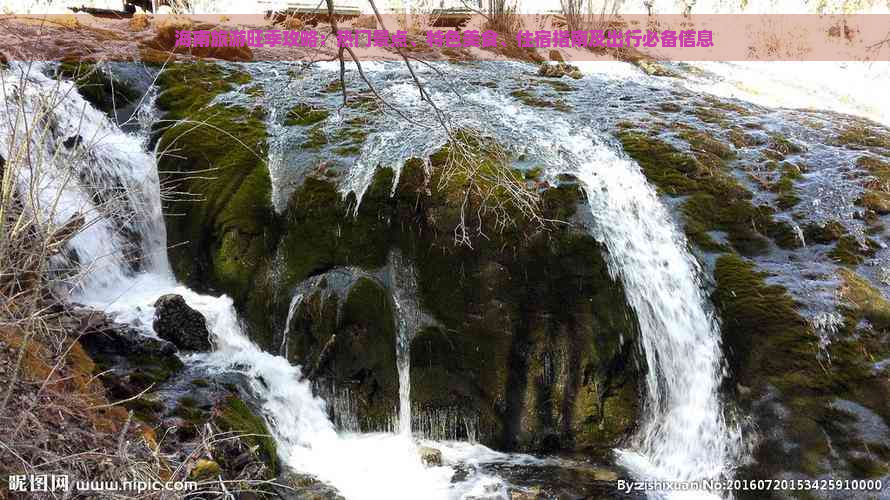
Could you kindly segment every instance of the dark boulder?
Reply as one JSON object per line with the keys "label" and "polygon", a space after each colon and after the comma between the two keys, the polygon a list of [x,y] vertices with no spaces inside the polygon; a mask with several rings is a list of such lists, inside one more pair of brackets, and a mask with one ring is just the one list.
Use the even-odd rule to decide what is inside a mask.
{"label": "dark boulder", "polygon": [[[100,377],[111,399],[118,400],[134,397],[150,387],[165,383],[183,368],[183,364],[176,355],[177,348],[168,341],[141,334],[137,329],[125,324],[118,323],[102,312],[85,308],[70,308],[63,317],[66,330],[79,333],[79,343],[101,371]],[[153,407],[138,400],[134,405],[140,404],[143,409]]]}
{"label": "dark boulder", "polygon": [[135,355],[168,356],[175,354],[177,350],[176,346],[167,341],[143,335],[128,325],[117,323],[101,312],[92,310],[83,310],[74,315],[71,320],[78,322],[76,326],[78,331],[82,332],[80,342],[89,354],[95,358],[102,358],[118,356],[126,357]]}
{"label": "dark boulder", "polygon": [[188,306],[182,296],[174,294],[168,294],[160,297],[155,304],[155,318],[153,324],[153,328],[160,338],[170,341],[180,349],[194,351],[205,351],[211,349],[210,336],[204,315]]}

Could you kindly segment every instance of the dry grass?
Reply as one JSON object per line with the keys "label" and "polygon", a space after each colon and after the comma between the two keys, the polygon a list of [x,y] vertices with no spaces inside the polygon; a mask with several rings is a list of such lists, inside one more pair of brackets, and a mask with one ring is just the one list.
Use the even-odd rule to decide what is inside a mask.
{"label": "dry grass", "polygon": [[458,199],[448,200],[459,205],[459,221],[454,230],[455,244],[472,247],[472,240],[477,237],[487,238],[486,228],[499,232],[521,225],[538,229],[547,227],[549,222],[542,217],[541,200],[538,191],[529,188],[520,174],[511,167],[511,159],[508,153],[491,139],[483,137],[472,131],[461,130],[453,134],[451,139],[444,149],[444,158],[436,174],[438,190]]}
{"label": "dry grass", "polygon": [[602,30],[609,26],[612,21],[617,17],[619,8],[621,4],[620,0],[560,0],[562,12],[565,18],[566,26],[569,31],[577,31]]}
{"label": "dry grass", "polygon": [[521,25],[516,3],[510,0],[487,0],[486,16],[487,20],[486,27],[500,34],[511,35],[518,31]]}
{"label": "dry grass", "polygon": [[8,474],[68,476],[70,488],[79,480],[132,481],[195,481],[196,492],[142,492],[74,493],[73,498],[179,498],[198,495],[202,498],[231,498],[232,491],[265,491],[269,482],[260,461],[242,469],[237,477],[192,477],[201,460],[214,460],[221,454],[246,447],[237,433],[222,433],[209,423],[199,430],[197,442],[171,444],[155,437],[155,429],[135,419],[120,401],[109,401],[96,366],[78,341],[90,326],[68,303],[60,283],[71,286],[93,267],[65,259],[68,242],[102,218],[126,220],[128,216],[123,192],[94,198],[92,208],[64,219],[59,206],[63,193],[84,180],[77,174],[103,138],[84,138],[79,147],[81,154],[62,154],[53,114],[74,89],[57,82],[53,90],[25,100],[26,86],[35,84],[23,75],[38,68],[20,67],[17,73],[4,67],[0,84],[0,103],[4,103],[0,191],[0,469],[3,473],[0,498],[13,497],[6,480]]}

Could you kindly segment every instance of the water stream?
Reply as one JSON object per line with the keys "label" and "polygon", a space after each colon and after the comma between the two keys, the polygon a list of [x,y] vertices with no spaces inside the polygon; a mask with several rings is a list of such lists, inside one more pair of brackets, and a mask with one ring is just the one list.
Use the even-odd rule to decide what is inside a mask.
{"label": "water stream", "polygon": [[[5,105],[11,112],[0,124],[0,151],[6,159],[17,153],[30,155],[34,170],[19,175],[21,189],[37,186],[27,208],[59,225],[82,213],[87,218],[88,229],[70,241],[70,250],[53,263],[63,286],[76,302],[101,309],[120,320],[141,328],[146,335],[153,335],[154,301],[167,292],[182,295],[188,304],[205,315],[215,348],[213,352],[187,355],[184,361],[205,368],[209,373],[240,372],[247,376],[278,445],[279,454],[286,464],[335,486],[347,498],[376,499],[461,498],[467,495],[498,493],[506,495],[505,484],[495,477],[472,469],[463,481],[452,482],[452,466],[427,467],[422,463],[410,431],[410,409],[407,374],[407,345],[412,313],[407,300],[400,300],[400,350],[405,382],[402,431],[398,433],[358,434],[338,431],[328,417],[326,402],[314,395],[310,383],[303,378],[300,368],[289,363],[286,358],[262,351],[246,335],[230,298],[198,294],[176,282],[166,256],[159,183],[154,157],[142,148],[147,143],[142,136],[124,133],[102,113],[92,108],[70,84],[45,76],[46,67],[13,64],[3,75]],[[477,445],[467,447],[448,443],[426,443],[440,447],[455,461],[480,463],[511,461],[510,457]],[[89,190],[103,189],[121,194],[121,220],[99,211]],[[41,128],[28,144],[10,131],[24,125]],[[398,289],[409,293],[413,278],[395,272],[392,277]],[[80,135],[89,153],[65,146],[68,138]],[[135,266],[127,247],[135,245],[139,257]],[[89,182],[77,174],[89,171]]]}
{"label": "water stream", "polygon": [[[158,176],[153,155],[145,149],[148,124],[128,134],[81,98],[71,84],[44,76],[45,67],[12,64],[4,73],[3,101],[10,111],[0,123],[0,152],[5,158],[27,153],[37,168],[19,173],[19,187],[38,186],[27,208],[58,225],[83,215],[87,227],[52,264],[72,300],[102,309],[152,335],[153,303],[163,293],[177,293],[206,316],[216,346],[214,352],[190,355],[186,360],[213,373],[236,371],[247,375],[286,464],[335,486],[347,499],[458,498],[469,496],[506,497],[506,481],[483,467],[486,463],[545,464],[529,456],[502,454],[471,443],[423,442],[441,449],[446,465],[428,468],[421,463],[413,433],[410,388],[410,344],[412,336],[429,322],[416,305],[416,281],[411,263],[393,253],[388,266],[376,277],[390,289],[398,323],[395,349],[399,379],[398,433],[358,434],[333,424],[328,405],[287,359],[290,323],[304,296],[302,288],[294,292],[281,339],[280,356],[264,352],[249,339],[229,298],[198,294],[177,283],[168,264]],[[450,81],[431,81],[428,89],[456,125],[476,128],[492,135],[513,152],[545,166],[544,177],[551,182],[566,173],[574,175],[587,193],[593,235],[606,247],[609,272],[622,284],[639,323],[641,353],[646,365],[644,415],[635,442],[616,452],[619,463],[638,478],[672,480],[731,477],[744,452],[742,436],[718,392],[724,376],[719,324],[705,295],[701,271],[666,208],[635,162],[591,122],[612,124],[618,114],[635,112],[632,103],[623,108],[613,83],[636,71],[625,66],[600,66],[616,73],[607,77],[590,75],[575,85],[576,96],[560,95],[579,111],[570,115],[547,109],[530,107],[510,97],[510,91],[523,88],[529,79],[527,68],[519,63],[449,66],[455,80],[480,79],[489,85],[458,94]],[[342,192],[355,192],[359,200],[380,164],[398,169],[410,157],[424,158],[447,141],[442,130],[402,128],[398,117],[380,116],[368,126],[369,134],[341,185]],[[312,153],[294,152],[290,140],[300,140],[298,132],[270,126],[273,176],[278,207],[304,172],[286,172],[285,165]],[[382,64],[365,67],[370,76],[405,111],[419,116],[426,112],[401,68]],[[266,107],[281,109],[294,98],[290,75],[268,63],[259,63],[248,69],[267,91]],[[314,80],[302,82],[306,96],[313,96],[334,77],[336,68],[318,65]],[[624,90],[631,97],[659,98],[666,86],[644,77],[642,84]],[[47,132],[24,139],[11,133],[26,122]],[[120,212],[99,211],[96,199],[119,199]],[[778,112],[767,116],[768,124],[792,122]],[[887,118],[884,110],[858,109],[865,115]],[[833,150],[823,154],[814,146],[816,159],[835,160]],[[714,65],[710,68],[728,78],[730,66]],[[695,92],[703,83],[691,78],[683,84]],[[151,101],[145,102],[140,118],[151,117]],[[453,480],[456,468],[470,471],[459,480]],[[350,118],[333,115],[330,123]],[[224,98],[238,100],[237,92]]]}

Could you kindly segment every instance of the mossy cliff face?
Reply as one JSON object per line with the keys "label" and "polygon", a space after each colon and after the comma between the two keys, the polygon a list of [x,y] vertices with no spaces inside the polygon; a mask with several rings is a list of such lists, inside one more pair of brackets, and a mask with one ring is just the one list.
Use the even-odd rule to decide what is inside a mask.
{"label": "mossy cliff face", "polygon": [[104,70],[99,64],[84,62],[64,62],[59,65],[58,73],[61,77],[71,79],[84,99],[97,108],[112,116],[116,110],[138,100],[140,96],[136,90]]}
{"label": "mossy cliff face", "polygon": [[[465,438],[469,432],[482,441],[508,448],[606,450],[632,430],[637,414],[636,372],[629,363],[636,328],[620,287],[609,278],[597,242],[576,228],[564,226],[543,230],[526,221],[500,233],[488,227],[488,238],[474,239],[472,247],[454,245],[454,226],[459,216],[456,192],[429,190],[421,162],[409,162],[392,197],[393,172],[379,169],[354,217],[344,217],[354,206],[353,196],[342,199],[328,180],[309,178],[293,195],[287,213],[286,231],[281,241],[287,287],[334,268],[357,266],[371,271],[390,265],[389,254],[395,248],[412,263],[416,274],[420,306],[436,323],[417,332],[411,345],[411,392],[415,427],[441,438]],[[341,389],[348,387],[360,410],[362,430],[385,428],[398,402],[392,293],[379,281],[360,278],[341,305],[336,296],[315,293],[304,299],[290,325],[289,354]],[[542,204],[547,216],[568,221],[582,198],[576,187],[545,190]]]}
{"label": "mossy cliff face", "polygon": [[155,131],[159,155],[158,168],[165,194],[164,208],[167,224],[170,260],[179,279],[198,289],[231,294],[241,310],[255,308],[269,300],[264,287],[256,279],[266,267],[275,247],[278,231],[270,197],[271,183],[265,158],[266,134],[262,113],[241,107],[210,103],[214,97],[250,80],[247,74],[205,63],[175,64],[161,73],[158,83],[162,91],[156,103],[164,113],[164,120]]}
{"label": "mossy cliff face", "polygon": [[[852,269],[874,255],[879,246],[867,237],[862,244],[838,222],[806,225],[802,230],[809,244],[830,245],[824,255],[841,267],[833,278],[840,282],[837,299],[842,318],[827,342],[819,337],[826,334],[800,314],[801,308],[784,287],[772,283],[771,276],[757,270],[756,260],[769,254],[773,245],[786,250],[796,250],[801,244],[787,223],[777,220],[777,209],[753,203],[754,195],[740,182],[729,144],[714,144],[722,141],[720,132],[707,135],[678,127],[679,133],[672,130],[643,131],[624,128],[616,133],[626,152],[638,162],[651,182],[667,197],[684,197],[678,207],[688,240],[712,261],[715,284],[712,298],[721,319],[724,351],[731,372],[725,389],[739,405],[742,414],[753,416],[760,439],[754,451],[754,462],[740,469],[738,478],[773,478],[788,474],[794,476],[871,478],[890,473],[890,454],[885,439],[860,431],[871,418],[890,422],[887,400],[890,390],[885,369],[875,364],[889,355],[887,314],[888,306],[882,295]],[[798,203],[794,185],[804,168],[784,159],[804,151],[803,147],[777,134],[770,135],[763,168],[774,173],[777,181],[762,187],[776,194],[775,203],[779,210],[788,210]],[[740,131],[729,131],[729,143],[740,149],[754,144]],[[880,173],[881,162],[868,157],[867,166]],[[683,143],[667,136],[676,135]]]}
{"label": "mossy cliff face", "polygon": [[[715,301],[723,319],[724,341],[737,383],[744,389],[739,401],[756,417],[761,428],[771,430],[760,444],[755,455],[757,462],[744,472],[752,477],[774,477],[777,471],[792,471],[812,477],[846,469],[852,478],[877,477],[890,471],[890,449],[882,439],[874,440],[855,431],[858,415],[839,409],[839,403],[850,402],[890,422],[890,415],[886,403],[890,390],[886,377],[873,367],[874,361],[886,357],[890,349],[882,339],[888,330],[886,323],[888,306],[885,300],[861,278],[846,270],[840,271],[846,285],[840,291],[845,304],[845,322],[835,340],[820,352],[815,332],[796,310],[796,304],[782,287],[765,283],[766,275],[755,270],[752,263],[733,255],[724,255],[717,261]],[[862,318],[874,319],[868,327],[859,322]]]}
{"label": "mossy cliff face", "polygon": [[[504,210],[516,223],[502,227],[491,217],[469,221],[469,227],[482,229],[487,237],[472,234],[468,245],[456,245],[454,228],[460,219],[462,194],[470,181],[458,175],[446,181],[437,177],[449,152],[434,155],[430,179],[419,160],[407,164],[392,195],[394,172],[379,168],[357,209],[354,194],[343,198],[331,178],[310,175],[293,193],[284,212],[277,216],[270,205],[270,184],[264,159],[265,134],[261,118],[252,110],[213,104],[211,98],[247,78],[215,65],[175,66],[162,74],[159,104],[168,119],[190,119],[158,133],[160,147],[171,151],[159,164],[165,184],[199,196],[197,201],[178,200],[166,202],[170,256],[178,277],[196,288],[230,294],[248,324],[252,338],[269,351],[280,352],[284,344],[289,358],[319,383],[350,402],[361,430],[389,428],[398,406],[398,373],[396,367],[397,316],[391,283],[385,277],[395,251],[413,266],[417,283],[417,302],[429,320],[413,337],[410,372],[416,428],[458,439],[471,433],[484,442],[506,448],[608,450],[633,430],[639,400],[636,365],[631,360],[636,334],[635,318],[625,303],[623,289],[608,276],[599,245],[577,223],[546,225],[525,219],[513,206]],[[331,270],[353,268],[357,277],[342,294],[328,294],[322,284],[306,295],[286,326],[294,288]],[[541,203],[545,218],[571,221],[582,198],[575,186],[542,190]],[[459,424],[435,425],[447,416]],[[525,184],[519,172],[506,177]],[[476,214],[474,197],[466,213]],[[214,127],[196,126],[195,121],[211,123]],[[468,142],[482,149],[482,142]]]}

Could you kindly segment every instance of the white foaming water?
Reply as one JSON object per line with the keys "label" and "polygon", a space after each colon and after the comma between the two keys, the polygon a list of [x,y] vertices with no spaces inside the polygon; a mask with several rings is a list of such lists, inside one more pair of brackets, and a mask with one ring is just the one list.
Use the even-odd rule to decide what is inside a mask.
{"label": "white foaming water", "polygon": [[289,305],[280,349],[280,353],[286,360],[288,356],[288,340],[290,332],[290,326],[294,316],[303,299],[303,294],[298,293],[293,296]]}
{"label": "white foaming water", "polygon": [[[61,257],[54,264],[60,269],[77,267],[76,286],[65,287],[76,301],[103,310],[123,322],[128,322],[153,336],[154,301],[167,292],[182,295],[186,302],[205,316],[215,344],[214,352],[188,355],[185,360],[217,373],[236,371],[246,375],[255,396],[259,399],[283,461],[298,471],[314,475],[350,499],[450,499],[478,493],[506,492],[504,483],[495,477],[475,472],[461,483],[452,483],[452,467],[425,467],[410,432],[410,413],[407,434],[363,434],[337,433],[327,414],[325,402],[314,396],[310,385],[286,359],[260,350],[244,333],[230,298],[201,295],[176,282],[166,257],[166,245],[157,172],[153,156],[144,152],[142,138],[125,134],[104,115],[85,102],[68,82],[59,83],[39,73],[38,68],[14,65],[2,73],[8,117],[0,122],[0,150],[10,166],[10,159],[29,154],[30,164],[40,168],[18,171],[18,188],[25,191],[32,182],[37,188],[25,208],[35,211],[48,227],[59,225],[82,213],[89,225],[68,244],[77,258]],[[105,212],[117,203],[95,205],[90,192],[98,186],[121,191],[119,207],[126,217],[117,220]],[[75,161],[63,141],[79,133],[87,152],[82,161]],[[128,240],[140,249],[144,259],[139,269],[129,264],[125,250]],[[26,142],[12,132],[24,130],[25,121],[32,130],[40,130]],[[491,450],[477,446],[480,464]],[[435,443],[436,447],[446,451],[459,444]],[[128,236],[121,235],[121,228],[128,230]]]}
{"label": "white foaming water", "polygon": [[[76,294],[85,289],[114,289],[126,282],[135,268],[152,268],[168,273],[165,244],[166,234],[161,215],[160,190],[153,158],[145,152],[140,138],[126,134],[82,98],[70,82],[59,82],[43,75],[44,65],[10,63],[10,69],[2,72],[2,103],[7,117],[0,121],[0,153],[7,159],[28,159],[15,162],[30,167],[17,170],[17,188],[30,196],[22,197],[28,211],[36,215],[46,227],[57,227],[79,218],[83,220],[83,229],[73,237],[70,247],[74,254],[54,256],[52,263],[58,273],[69,274],[67,282],[72,283],[71,293]],[[94,199],[106,200],[105,204],[97,208]],[[108,211],[112,205],[121,210]]]}
{"label": "white foaming water", "polygon": [[610,274],[623,283],[628,303],[637,312],[642,347],[647,363],[645,415],[637,449],[618,451],[619,461],[640,478],[662,480],[694,480],[729,476],[740,447],[740,433],[724,422],[718,391],[723,375],[718,322],[708,308],[702,292],[698,266],[686,250],[686,243],[638,166],[607,147],[581,135],[565,144],[579,160],[579,176],[585,187],[592,212],[597,221],[593,235],[608,248],[607,261]]}
{"label": "white foaming water", "polygon": [[[616,450],[619,463],[640,479],[673,481],[728,478],[744,453],[740,429],[725,422],[718,389],[726,373],[722,364],[720,329],[703,293],[699,267],[686,248],[686,242],[638,165],[617,152],[590,129],[565,121],[550,120],[539,112],[520,106],[514,100],[486,91],[466,98],[482,103],[496,115],[487,118],[512,135],[521,137],[532,156],[548,164],[550,175],[565,173],[576,175],[584,186],[595,222],[592,233],[607,249],[606,257],[609,273],[623,284],[628,303],[636,312],[640,328],[640,346],[647,363],[646,396],[642,425],[632,449]],[[710,492],[680,492],[666,496],[681,498],[697,497],[712,498],[720,495]]]}
{"label": "white foaming water", "polygon": [[393,292],[393,303],[395,307],[395,316],[398,322],[396,343],[397,367],[399,378],[399,433],[408,436],[412,435],[412,418],[410,394],[410,348],[411,342],[421,323],[420,313],[414,304],[417,293],[417,286],[415,273],[412,263],[404,258],[400,252],[395,251],[390,254],[389,268],[390,274],[389,278]]}

